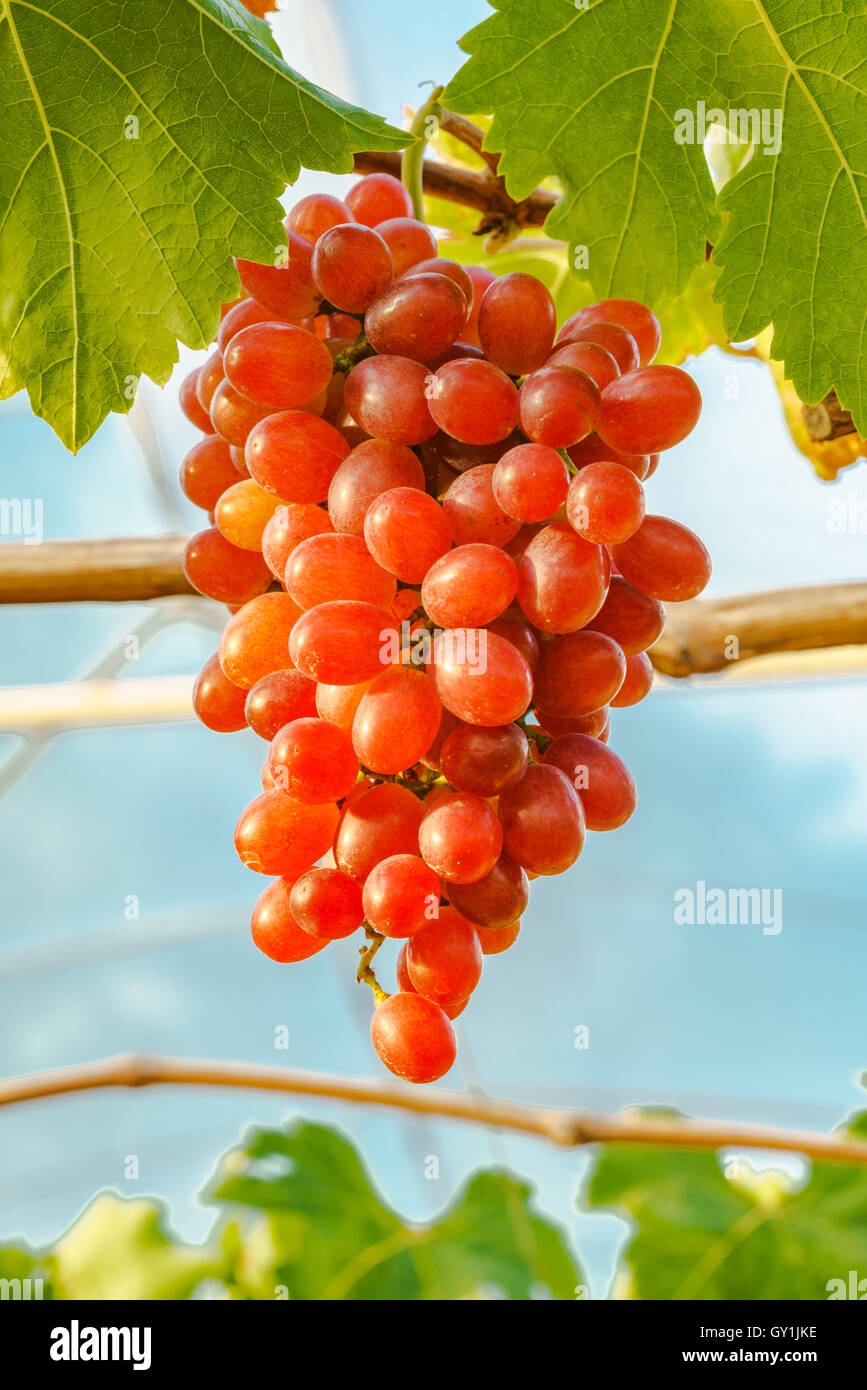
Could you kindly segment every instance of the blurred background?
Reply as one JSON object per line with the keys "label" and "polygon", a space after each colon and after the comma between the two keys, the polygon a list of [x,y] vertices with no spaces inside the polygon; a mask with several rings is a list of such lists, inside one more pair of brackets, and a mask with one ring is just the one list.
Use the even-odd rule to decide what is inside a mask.
{"label": "blurred background", "polygon": [[[565,877],[537,881],[516,947],[489,960],[471,1008],[458,1020],[459,1057],[447,1084],[540,1104],[615,1110],[632,1103],[664,1103],[707,1117],[827,1130],[858,1102],[855,1078],[867,1061],[863,981],[867,957],[865,677],[815,671],[792,680],[746,679],[661,682],[643,705],[614,713],[612,740],[639,784],[639,810],[619,833],[590,835],[582,859]],[[248,915],[265,882],[241,867],[231,843],[237,813],[256,794],[265,745],[251,733],[217,736],[191,720],[22,737],[0,720],[2,923],[0,930],[0,1071],[7,1076],[142,1049],[366,1076],[381,1075],[369,1044],[370,992],[354,985],[355,943],[339,942],[301,966],[276,967],[250,945]],[[0,1239],[54,1240],[98,1189],[165,1197],[177,1232],[200,1240],[214,1217],[196,1198],[216,1159],[254,1121],[272,1125],[294,1113],[337,1125],[356,1140],[385,1199],[413,1220],[434,1215],[478,1165],[506,1164],[535,1184],[539,1206],[566,1227],[589,1272],[593,1297],[604,1297],[625,1227],[615,1218],[581,1215],[574,1203],[586,1156],[468,1126],[315,1101],[301,1106],[254,1093],[160,1089],[129,1094],[106,1092],[0,1109]],[[865,533],[835,534],[828,507],[832,498],[867,516],[867,473],[862,462],[823,485],[791,442],[768,369],[712,350],[686,363],[705,397],[702,422],[687,442],[667,454],[648,487],[650,505],[698,530],[715,559],[709,596],[864,577]],[[130,419],[112,417],[74,459],[20,396],[0,405],[0,497],[43,499],[45,539],[146,535],[199,529],[199,517],[177,489],[177,465],[198,434],[176,406],[177,382],[200,358],[184,349],[173,383],[162,392],[145,381]],[[482,0],[444,0],[411,9],[395,0],[289,0],[274,24],[287,61],[310,78],[401,125],[403,108],[461,66],[456,39],[489,12]],[[225,613],[204,601],[178,598],[152,605],[9,606],[0,610],[0,684],[11,688],[107,675],[123,680],[190,675],[215,648]],[[673,894],[702,880],[710,886],[782,889],[782,931],[769,936],[758,926],[676,925]],[[350,180],[304,173],[293,197],[322,187],[340,194]],[[125,1156],[139,1156],[140,1179],[124,1181]],[[275,1028],[289,1027],[289,1053],[274,1051]],[[439,1180],[425,1179],[424,1157],[439,1155]],[[589,1028],[589,1047],[574,1046],[579,1026]]]}

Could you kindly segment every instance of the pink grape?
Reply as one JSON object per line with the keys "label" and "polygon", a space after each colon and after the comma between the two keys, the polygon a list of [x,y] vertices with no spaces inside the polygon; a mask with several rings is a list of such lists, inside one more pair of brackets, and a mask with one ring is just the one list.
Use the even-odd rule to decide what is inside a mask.
{"label": "pink grape", "polygon": [[490,285],[483,296],[478,321],[479,340],[487,358],[512,377],[533,372],[543,364],[552,350],[556,328],[556,311],[550,292],[535,276],[519,272],[505,274]]}
{"label": "pink grape", "polygon": [[359,180],[346,195],[345,204],[356,220],[370,228],[389,218],[413,216],[412,198],[400,180],[385,172],[374,172]]}
{"label": "pink grape", "polygon": [[396,487],[381,493],[368,506],[364,519],[364,537],[370,553],[383,568],[405,583],[417,583],[423,580],[433,564],[449,551],[451,544],[449,521],[442,507],[428,494],[409,487]]}
{"label": "pink grape", "polygon": [[496,546],[470,543],[451,550],[434,563],[427,572],[422,583],[421,596],[423,606],[436,625],[443,628],[482,627],[503,613],[516,595],[518,583],[518,572],[514,562]]}
{"label": "pink grape", "polygon": [[587,465],[572,480],[569,486],[566,508],[567,519],[579,535],[591,542],[607,545],[615,545],[627,540],[636,532],[645,515],[645,495],[641,483],[629,469],[616,462],[603,461]]}
{"label": "pink grape", "polygon": [[375,677],[364,694],[355,713],[352,725],[352,741],[356,755],[364,767],[381,774],[391,775],[411,767],[423,757],[434,741],[440,722],[441,705],[433,685],[425,673],[407,666],[395,665]]}
{"label": "pink grape", "polygon": [[587,373],[573,367],[556,365],[543,367],[526,378],[519,392],[520,429],[534,442],[556,448],[573,445],[593,429],[599,414],[601,398],[596,382]]}
{"label": "pink grape", "polygon": [[652,598],[663,601],[681,601],[696,597],[705,588],[711,573],[711,561],[707,550],[697,535],[681,524],[661,516],[647,515],[638,530],[630,539],[614,548],[613,557],[622,576],[634,587]]}
{"label": "pink grape", "polygon": [[518,600],[523,611],[534,626],[548,633],[567,633],[581,628],[594,617],[601,607],[607,591],[609,574],[608,559],[601,548],[582,539],[568,525],[557,523],[545,527],[530,541],[519,563]]}
{"label": "pink grape", "polygon": [[243,329],[231,339],[224,357],[225,375],[233,387],[248,399],[271,410],[285,410],[305,405],[327,386],[332,374],[332,358],[326,346],[313,335],[293,325],[278,323],[257,323]]}
{"label": "pink grape", "polygon": [[598,422],[598,433],[605,442],[622,451],[652,454],[672,447],[686,438],[698,421],[701,409],[701,395],[693,379],[679,367],[659,365],[644,367],[630,373],[607,386],[602,394],[602,404]]}
{"label": "pink grape", "polygon": [[319,292],[339,310],[352,314],[361,314],[391,282],[395,273],[389,248],[376,231],[356,223],[346,223],[329,228],[317,240],[312,256],[312,275]]}
{"label": "pink grape", "polygon": [[568,733],[555,739],[543,755],[542,762],[557,767],[569,778],[581,801],[588,829],[602,831],[617,829],[628,820],[635,810],[637,798],[634,780],[622,760],[596,738],[580,733]]}
{"label": "pink grape", "polygon": [[569,486],[569,473],[561,456],[552,448],[542,445],[530,443],[518,445],[503,455],[495,467],[492,479],[494,498],[507,514],[523,522],[543,521],[551,517],[565,500]]}
{"label": "pink grape", "polygon": [[375,930],[388,937],[407,938],[422,930],[439,916],[440,883],[436,872],[419,857],[407,854],[398,854],[383,859],[373,868],[364,883],[363,894],[364,917]]}
{"label": "pink grape", "polygon": [[332,477],[328,492],[328,511],[336,531],[362,535],[367,512],[373,502],[392,489],[416,489],[424,494],[424,471],[416,455],[405,445],[378,439],[371,439],[358,444],[344,459]]}
{"label": "pink grape", "polygon": [[397,355],[382,354],[362,360],[351,371],[346,381],[344,397],[346,407],[355,422],[377,439],[404,445],[418,444],[432,437],[438,426],[432,415],[426,390],[429,374],[424,365],[409,358]]}
{"label": "pink grape", "polygon": [[442,704],[463,722],[486,726],[498,726],[512,722],[522,716],[530,704],[533,684],[531,672],[523,655],[505,638],[483,629],[453,629],[441,634],[433,644],[432,679]]}
{"label": "pink grape", "polygon": [[504,847],[511,858],[530,872],[541,875],[552,875],[564,872],[579,856],[584,845],[585,823],[581,802],[569,778],[556,767],[544,763],[531,765],[518,783],[504,792],[499,801],[500,818],[503,826]]}
{"label": "pink grape", "polygon": [[514,383],[494,363],[465,358],[446,363],[433,374],[427,394],[430,413],[437,426],[463,443],[490,444],[506,438],[514,429],[518,420],[518,394]]}
{"label": "pink grape", "polygon": [[383,670],[383,644],[394,625],[390,614],[384,609],[367,602],[348,600],[338,600],[319,604],[303,613],[294,624],[289,643],[290,656],[296,668],[312,679],[330,684],[352,685],[373,678]]}

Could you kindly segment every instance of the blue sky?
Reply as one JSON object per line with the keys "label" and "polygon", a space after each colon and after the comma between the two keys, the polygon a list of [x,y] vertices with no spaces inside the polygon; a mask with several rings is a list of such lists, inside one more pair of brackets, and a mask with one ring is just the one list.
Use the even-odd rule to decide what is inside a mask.
{"label": "blue sky", "polygon": [[[517,946],[486,964],[482,985],[459,1025],[460,1055],[449,1083],[542,1103],[613,1109],[632,1103],[667,1102],[699,1115],[823,1128],[858,1102],[854,1078],[867,1061],[863,988],[867,948],[865,683],[853,678],[748,687],[678,686],[616,716],[612,741],[637,776],[640,808],[622,831],[594,837],[569,875],[537,882]],[[0,951],[0,1072],[12,1074],[136,1049],[240,1059],[363,1076],[378,1074],[368,1043],[369,999],[353,983],[352,944],[339,943],[300,967],[275,967],[249,945],[248,913],[262,885],[235,859],[230,838],[238,810],[255,794],[264,745],[250,733],[224,738],[187,724],[69,734],[57,739],[0,801],[4,888]],[[846,494],[867,505],[867,474],[861,464],[832,488],[819,483],[788,437],[774,385],[762,365],[712,352],[688,364],[704,394],[704,416],[692,437],[665,457],[648,490],[652,509],[673,515],[701,532],[715,559],[710,595],[863,577],[865,537],[829,534],[827,499]],[[250,1121],[273,1123],[299,1110],[264,1095],[156,1091],[130,1095],[102,1094],[0,1111],[0,1235],[51,1239],[102,1186],[166,1197],[179,1230],[200,1237],[211,1219],[195,1198],[216,1157]],[[475,1165],[505,1162],[537,1184],[541,1206],[571,1229],[601,1297],[623,1228],[605,1217],[576,1216],[572,1199],[586,1159],[525,1139],[322,1103],[302,1112],[338,1124],[355,1137],[387,1198],[415,1219],[440,1209]],[[47,536],[141,535],[195,524],[183,502],[173,516],[158,499],[127,423],[113,417],[74,461],[19,397],[0,406],[0,495],[45,497]],[[488,11],[474,0],[415,6],[337,0],[329,8],[346,48],[337,57],[309,18],[315,7],[293,0],[286,19],[288,59],[312,77],[336,63],[353,98],[397,122],[423,80],[447,78],[460,62],[453,40]],[[0,611],[2,681],[12,685],[74,679],[145,616],[143,608],[99,607]],[[700,880],[712,885],[780,888],[784,929],[773,937],[752,926],[676,926],[672,895]],[[180,674],[196,670],[215,645],[214,629],[186,622],[162,631],[122,675]],[[168,390],[146,394],[166,457],[174,467],[194,438]],[[122,1163],[129,1152],[140,1155],[141,1181],[123,1182]],[[273,1051],[274,1027],[290,1028],[290,1054]],[[424,1180],[423,1157],[440,1155],[440,1181]],[[573,1047],[576,1026],[590,1029],[589,1050]],[[129,894],[140,899],[140,920],[123,917]],[[340,182],[305,174],[300,191]]]}

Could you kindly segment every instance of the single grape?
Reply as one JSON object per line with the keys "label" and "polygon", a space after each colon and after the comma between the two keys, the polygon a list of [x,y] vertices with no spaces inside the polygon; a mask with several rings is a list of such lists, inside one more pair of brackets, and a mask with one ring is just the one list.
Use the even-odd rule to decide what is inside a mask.
{"label": "single grape", "polygon": [[598,344],[589,342],[573,342],[557,348],[546,361],[547,366],[566,366],[582,370],[593,379],[601,392],[605,386],[620,376],[620,369],[613,355]]}
{"label": "single grape", "polygon": [[265,889],[256,903],[251,920],[251,930],[254,943],[269,959],[278,963],[296,963],[315,955],[328,944],[326,939],[317,939],[302,929],[292,913],[290,903],[293,881],[291,876],[278,878]]}
{"label": "single grape", "polygon": [[284,410],[303,406],[314,399],[329,383],[332,372],[332,357],[327,347],[315,336],[293,325],[273,322],[252,324],[235,334],[228,346],[224,358],[225,376],[238,393],[269,410]]}
{"label": "single grape", "polygon": [[475,926],[484,956],[503,953],[513,945],[518,936],[520,929],[520,919],[504,928],[490,928],[482,926]]}
{"label": "single grape", "polygon": [[418,458],[407,446],[372,438],[356,446],[336,470],[328,491],[328,510],[335,529],[340,532],[362,535],[367,511],[373,501],[393,488],[424,490],[424,473]]}
{"label": "single grape", "polygon": [[289,212],[285,220],[286,231],[292,231],[311,243],[315,243],[324,232],[337,225],[350,223],[354,220],[352,212],[346,203],[329,194],[319,192],[302,197]]}
{"label": "single grape", "polygon": [[596,738],[580,733],[569,733],[556,738],[543,755],[542,762],[559,768],[570,780],[582,803],[587,829],[604,831],[618,828],[628,820],[635,810],[637,795],[634,780],[622,760]]}
{"label": "single grape", "polygon": [[585,372],[573,367],[556,365],[543,367],[529,375],[520,389],[518,398],[521,430],[534,442],[556,448],[572,446],[593,429],[599,414],[601,397],[595,381]]}
{"label": "single grape", "polygon": [[399,355],[420,362],[430,362],[454,343],[465,321],[468,307],[467,299],[457,284],[450,278],[437,274],[413,274],[407,278],[395,282],[384,290],[367,310],[363,327],[369,341],[378,353]]}
{"label": "single grape", "polygon": [[611,700],[612,707],[619,708],[631,706],[639,702],[649,694],[653,684],[654,670],[649,657],[644,652],[631,655],[626,659],[626,674],[622,685],[616,697]]}
{"label": "single grape", "polygon": [[244,550],[261,552],[264,529],[281,503],[281,499],[263,489],[251,478],[236,481],[226,488],[215,505],[214,516],[216,524],[222,535],[232,544]]}
{"label": "single grape", "polygon": [[490,872],[502,849],[503,831],[497,816],[485,799],[469,794],[457,793],[443,798],[424,816],[419,833],[419,844],[423,858],[447,882],[472,883]]}
{"label": "single grape", "polygon": [[540,647],[538,639],[528,623],[510,611],[487,625],[487,631],[502,637],[512,644],[524,658],[531,672],[535,672],[540,656]]}
{"label": "single grape", "polygon": [[555,766],[543,764],[530,764],[522,780],[504,792],[499,801],[499,811],[503,829],[505,851],[519,864],[534,874],[553,875],[564,871],[578,858],[583,847],[585,831],[584,815],[579,797],[568,777]]}
{"label": "single grape", "polygon": [[456,284],[463,292],[466,300],[466,308],[465,321],[470,312],[475,292],[473,280],[467,269],[452,260],[433,257],[414,264],[402,277],[405,280],[424,274],[433,273],[446,276]]}
{"label": "single grape", "polygon": [[388,246],[394,267],[394,278],[398,279],[419,262],[437,257],[437,244],[431,230],[412,215],[391,217],[377,223],[376,232]]}
{"label": "single grape", "polygon": [[640,365],[644,366],[652,362],[659,348],[661,337],[661,328],[658,320],[649,308],[640,302],[632,299],[617,298],[600,301],[581,309],[564,323],[560,336],[563,341],[569,340],[572,331],[591,326],[601,321],[618,324],[634,338],[639,351]]}
{"label": "single grape", "polygon": [[468,997],[476,987],[482,973],[483,955],[478,936],[473,926],[453,910],[443,909],[438,919],[410,938],[406,950],[406,966],[411,981],[417,993],[442,1007],[449,1007]]}
{"label": "single grape", "polygon": [[356,684],[347,686],[317,683],[315,687],[316,712],[323,718],[350,733],[357,708],[372,681],[364,681]]}
{"label": "single grape", "polygon": [[214,428],[209,413],[202,407],[197,394],[197,386],[200,368],[196,368],[183,379],[179,388],[178,398],[182,411],[189,421],[206,434],[211,434]]}
{"label": "single grape", "polygon": [[657,641],[664,628],[665,611],[661,603],[638,590],[620,576],[612,576],[607,596],[600,610],[587,626],[589,630],[594,630],[608,635],[618,643],[627,657],[643,651]]}
{"label": "single grape", "polygon": [[339,466],[349,453],[349,446],[339,430],[319,417],[300,410],[273,413],[251,430],[245,449],[245,457],[251,476],[265,490],[294,503],[319,503],[327,497],[330,484]]}
{"label": "single grape", "polygon": [[519,563],[518,600],[523,611],[533,626],[547,633],[563,633],[575,631],[591,620],[602,606],[608,586],[609,566],[607,555],[601,548],[582,539],[568,525],[556,523],[545,527],[530,541]]}
{"label": "single grape", "polygon": [[626,670],[626,660],[618,644],[611,638],[587,629],[554,638],[544,644],[534,682],[534,703],[538,709],[559,718],[571,718],[583,716],[610,703],[622,686]]}
{"label": "single grape", "polygon": [[455,478],[443,496],[442,507],[450,528],[453,541],[457,545],[480,543],[504,547],[516,536],[522,523],[506,513],[497,501],[493,489],[493,480],[496,464],[490,463],[472,467]]}
{"label": "single grape", "polygon": [[376,439],[404,445],[418,444],[432,437],[438,427],[430,411],[426,388],[430,375],[424,365],[409,358],[396,355],[383,354],[362,360],[350,372],[346,380],[344,396],[346,407],[355,422]]}
{"label": "single grape", "polygon": [[590,542],[607,545],[615,545],[625,541],[636,532],[645,515],[645,496],[643,487],[632,471],[617,462],[602,461],[585,466],[573,479],[569,486],[566,507],[567,519],[577,533]]}
{"label": "single grape", "polygon": [[276,786],[298,802],[316,804],[338,801],[348,794],[357,779],[358,765],[351,741],[345,732],[333,724],[315,717],[304,717],[292,721],[281,728],[272,740],[268,757],[268,765]]}
{"label": "single grape", "polygon": [[437,426],[456,439],[465,443],[490,444],[506,438],[518,424],[518,392],[510,378],[493,363],[464,357],[447,363],[432,374],[428,384],[427,397],[430,413]]}
{"label": "single grape", "polygon": [[290,657],[297,668],[312,679],[330,684],[352,685],[375,678],[390,661],[387,648],[394,629],[393,619],[386,610],[370,603],[351,600],[339,600],[320,604],[304,612],[294,625],[289,644]]}
{"label": "single grape", "polygon": [[313,682],[299,672],[291,669],[278,669],[265,674],[246,692],[245,715],[246,723],[260,737],[270,742],[283,726],[296,719],[315,716],[317,712],[315,696],[316,688]]}
{"label": "single grape", "polygon": [[245,693],[225,676],[219,663],[218,653],[214,653],[206,662],[198,674],[194,683],[192,697],[194,711],[201,722],[210,730],[223,733],[238,731],[245,726],[244,703]]}
{"label": "single grape", "polygon": [[582,733],[605,742],[610,721],[610,707],[605,705],[583,716],[567,717],[559,718],[544,711],[535,710],[536,718],[542,730],[553,739],[568,733]]}
{"label": "single grape", "polygon": [[444,776],[456,790],[484,797],[494,797],[520,779],[526,769],[528,761],[528,741],[522,730],[513,723],[504,726],[484,727],[459,723],[446,738],[442,746],[440,764]]}
{"label": "single grape", "polygon": [[290,909],[299,926],[314,939],[331,940],[343,939],[351,935],[361,926],[364,919],[361,891],[358,883],[334,868],[312,868],[297,879],[290,892]]}
{"label": "single grape", "polygon": [[286,589],[302,610],[307,610],[321,603],[340,599],[359,600],[388,609],[396,594],[396,581],[372,557],[362,537],[331,532],[326,532],[301,541],[289,557],[285,573]]}
{"label": "single grape", "polygon": [[514,561],[495,545],[471,544],[457,547],[444,555],[431,566],[424,578],[421,591],[422,604],[435,625],[443,628],[482,627],[503,613],[517,593],[518,573]]}
{"label": "single grape", "polygon": [[261,555],[239,549],[228,542],[215,526],[193,535],[185,548],[183,564],[184,572],[190,584],[205,596],[227,604],[242,604],[265,591],[271,581],[272,576]]}
{"label": "single grape", "polygon": [[212,396],[217,387],[225,377],[222,352],[218,349],[211,353],[198,372],[196,383],[196,393],[200,403],[205,411],[209,413]]}
{"label": "single grape", "polygon": [[556,344],[561,347],[571,342],[587,342],[594,343],[608,351],[615,359],[622,375],[635,370],[639,365],[639,350],[633,335],[616,322],[596,320],[592,323],[562,329]]}
{"label": "single grape", "polygon": [[418,1084],[425,1084],[439,1079],[450,1070],[456,1055],[456,1042],[453,1027],[443,1010],[418,993],[397,993],[386,998],[376,1007],[371,1024],[371,1038],[377,1054],[388,1069],[399,1078]]}
{"label": "single grape", "polygon": [[289,663],[288,644],[293,627],[300,615],[300,610],[287,593],[275,592],[255,597],[241,607],[230,619],[222,633],[219,650],[221,666],[229,679],[242,688],[249,689],[264,676],[278,670],[286,669]]}
{"label": "single grape", "polygon": [[[407,964],[407,957],[408,941],[405,941],[399,952],[395,967],[395,975],[398,992],[418,994],[409,976]],[[457,1018],[464,1010],[469,1002],[469,996],[455,1004],[443,1007],[443,1011],[450,1020]],[[444,911],[451,911],[447,907]]]}
{"label": "single grape", "polygon": [[486,876],[470,884],[449,884],[448,891],[450,901],[461,914],[478,928],[502,931],[516,923],[527,908],[529,901],[529,882],[526,871],[504,851]]}
{"label": "single grape", "polygon": [[430,495],[410,487],[395,487],[379,494],[368,506],[364,519],[364,539],[371,554],[379,565],[405,583],[417,583],[424,579],[431,566],[450,550],[451,540],[448,518],[440,505]]}
{"label": "single grape", "polygon": [[277,579],[283,580],[288,559],[296,547],[304,540],[316,535],[333,532],[331,520],[324,508],[311,504],[292,504],[279,506],[265,526],[262,536],[262,556]]}
{"label": "single grape", "polygon": [[243,446],[254,426],[264,419],[269,413],[269,408],[252,402],[237,392],[228,380],[223,380],[218,386],[212,398],[210,412],[211,430],[215,431],[230,445]]}
{"label": "single grape", "polygon": [[439,698],[426,674],[409,666],[394,665],[375,677],[364,694],[355,713],[352,726],[352,741],[357,757],[364,767],[383,775],[391,775],[412,767],[424,756],[434,740],[439,726],[441,709]]}
{"label": "single grape", "polygon": [[307,869],[330,848],[339,818],[338,808],[333,804],[311,805],[298,802],[281,790],[277,789],[261,793],[241,814],[235,828],[235,848],[245,866],[259,873],[295,877]]}
{"label": "single grape", "polygon": [[686,438],[698,421],[702,404],[700,392],[692,377],[678,367],[657,365],[641,368],[612,383],[604,389],[597,429],[601,438],[617,450],[650,454],[672,447]]}
{"label": "single grape", "polygon": [[368,923],[383,935],[395,938],[407,938],[422,930],[439,916],[440,885],[438,875],[419,857],[408,854],[398,854],[383,859],[373,868],[364,883],[363,894],[364,915]]}
{"label": "single grape", "polygon": [[613,557],[623,578],[641,592],[660,601],[681,601],[696,597],[705,587],[711,575],[711,561],[707,550],[697,535],[681,524],[661,516],[647,515],[638,530],[629,540],[614,548]]}
{"label": "single grape", "polygon": [[370,228],[356,223],[346,223],[331,228],[322,234],[315,245],[312,262],[313,278],[321,294],[339,310],[352,314],[362,314],[383,290],[391,283],[395,273],[390,250],[380,235]]}
{"label": "single grape", "polygon": [[312,246],[302,237],[290,229],[287,233],[287,251],[285,259],[277,266],[236,259],[235,263],[244,289],[250,296],[284,319],[300,319],[317,313],[322,297],[314,282],[312,271]]}
{"label": "single grape", "polygon": [[346,196],[345,203],[355,220],[369,227],[374,227],[379,223],[389,218],[413,216],[412,198],[401,181],[388,173],[376,172],[365,176],[351,188]]}
{"label": "single grape", "polygon": [[464,722],[486,726],[498,726],[512,722],[524,714],[532,696],[532,675],[524,657],[508,640],[484,629],[453,629],[440,634],[433,643],[431,675],[442,704]]}
{"label": "single grape", "polygon": [[378,862],[393,855],[404,854],[417,855],[419,829],[424,812],[423,805],[408,788],[392,783],[385,782],[370,787],[348,800],[343,810],[334,843],[334,854],[338,869],[362,883]]}
{"label": "single grape", "polygon": [[556,311],[550,292],[535,276],[519,272],[504,275],[493,282],[484,293],[478,319],[479,339],[487,359],[512,376],[521,376],[540,368],[552,350],[556,328]]}
{"label": "single grape", "polygon": [[489,286],[497,280],[498,276],[487,268],[479,266],[466,266],[466,271],[473,285],[473,297],[467,322],[462,335],[467,342],[475,346],[480,346],[480,341],[478,333],[478,322],[483,297]]}
{"label": "single grape", "polygon": [[507,514],[523,522],[543,521],[551,517],[565,500],[569,486],[569,474],[562,457],[552,448],[539,444],[530,443],[518,445],[503,455],[495,467],[492,479],[494,498]]}
{"label": "single grape", "polygon": [[211,433],[206,435],[187,452],[180,466],[179,475],[181,489],[190,502],[206,511],[213,511],[222,493],[239,479],[229,452],[229,447],[219,435]]}

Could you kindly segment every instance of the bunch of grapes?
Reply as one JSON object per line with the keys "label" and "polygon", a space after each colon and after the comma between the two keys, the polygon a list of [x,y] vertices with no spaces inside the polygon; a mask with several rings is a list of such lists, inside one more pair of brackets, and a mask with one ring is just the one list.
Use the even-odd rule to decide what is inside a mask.
{"label": "bunch of grapes", "polygon": [[[181,385],[182,408],[203,434],[181,464],[181,487],[212,523],[189,541],[184,568],[194,588],[230,608],[220,645],[196,679],[193,705],[206,727],[223,732],[249,727],[268,744],[260,792],[241,814],[235,832],[236,851],[248,868],[272,878],[252,912],[252,940],[274,962],[298,962],[361,931],[359,976],[374,988],[373,1046],[393,1074],[427,1083],[447,1073],[457,1053],[453,1026],[480,980],[484,959],[514,944],[534,877],[565,872],[582,852],[586,831],[619,828],[635,810],[636,790],[626,765],[608,747],[610,711],[643,700],[652,684],[648,650],[664,628],[663,602],[693,598],[710,578],[709,554],[695,534],[673,520],[646,513],[644,487],[662,452],[688,436],[700,415],[700,392],[683,370],[652,364],[661,337],[656,316],[636,300],[612,299],[584,308],[558,328],[551,294],[534,276],[459,265],[445,258],[397,179],[373,173],[341,200],[320,193],[303,198],[286,217],[288,254],[276,265],[237,261],[243,297],[224,308],[215,350]],[[386,993],[375,976],[373,956],[389,937],[400,943],[394,993]]]}

